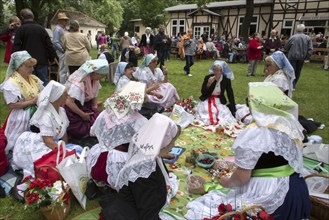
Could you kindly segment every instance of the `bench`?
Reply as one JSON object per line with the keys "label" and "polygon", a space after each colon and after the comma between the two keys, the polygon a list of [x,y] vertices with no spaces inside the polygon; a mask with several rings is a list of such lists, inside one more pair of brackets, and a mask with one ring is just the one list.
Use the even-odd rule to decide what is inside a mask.
{"label": "bench", "polygon": [[323,62],[326,55],[328,55],[328,49],[326,48],[320,48],[314,47],[313,50],[313,54],[311,56],[310,60],[313,61]]}

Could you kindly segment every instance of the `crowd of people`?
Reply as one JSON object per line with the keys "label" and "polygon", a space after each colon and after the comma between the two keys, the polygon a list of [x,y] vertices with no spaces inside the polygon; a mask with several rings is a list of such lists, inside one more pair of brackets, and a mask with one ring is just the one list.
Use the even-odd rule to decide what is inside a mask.
{"label": "crowd of people", "polygon": [[[172,107],[180,98],[175,86],[170,83],[165,62],[173,40],[165,32],[165,27],[161,24],[158,34],[154,36],[148,27],[140,42],[136,33],[131,39],[127,31],[121,39],[116,28],[110,38],[103,32],[96,36],[97,44],[100,49],[98,59],[90,59],[90,37],[79,32],[79,22],[74,20],[69,22],[69,33],[66,29],[69,19],[64,13],[58,13],[58,24],[54,31],[53,43],[44,28],[33,21],[34,16],[30,9],[23,9],[20,14],[23,19],[22,25],[17,17],[11,18],[8,33],[12,35],[15,29],[15,37],[11,52],[9,43],[7,53],[11,53],[10,60],[7,55],[4,60],[9,63],[5,79],[0,86],[6,103],[10,110],[4,132],[8,142],[5,149],[14,169],[21,169],[24,177],[35,178],[33,163],[44,155],[55,149],[59,139],[68,142],[93,136],[98,141],[91,149],[87,157],[87,169],[93,181],[99,186],[105,186],[113,190],[100,201],[103,219],[159,219],[159,212],[166,205],[169,174],[161,158],[170,151],[181,132],[181,127],[168,117],[160,113]],[[238,136],[233,145],[237,170],[228,178],[220,178],[220,184],[225,187],[241,187],[240,198],[249,204],[257,204],[262,206],[277,219],[304,219],[310,216],[310,204],[307,187],[302,176],[302,161],[301,146],[304,139],[303,128],[298,121],[298,106],[292,99],[292,93],[297,83],[304,60],[310,57],[312,49],[312,41],[310,37],[303,34],[304,26],[298,24],[296,33],[283,46],[274,29],[270,37],[263,43],[259,33],[255,33],[250,39],[248,47],[238,38],[232,38],[231,44],[226,41],[225,36],[212,39],[205,32],[198,41],[192,36],[192,29],[177,37],[180,44],[177,49],[180,56],[184,56],[186,63],[183,69],[187,76],[192,76],[191,71],[194,60],[195,53],[209,56],[215,60],[200,86],[201,94],[196,109],[195,118],[205,124],[217,127],[233,127],[241,124],[249,124]],[[248,51],[244,59],[249,61],[247,76],[253,76],[264,51],[265,55],[264,82],[250,83],[247,101],[243,108],[237,108],[231,81],[234,80],[234,74],[228,64],[239,58],[239,49]],[[100,82],[109,72],[109,64],[118,58],[119,46],[121,51],[121,59],[117,66],[114,78],[115,92],[108,95],[103,111],[99,112],[97,97],[102,86]],[[199,219],[209,198],[225,201],[232,199],[232,193],[224,194],[215,190],[188,204],[187,219]],[[48,62],[53,62],[55,58],[59,59],[60,83],[48,79],[47,68]],[[20,201],[24,203],[24,192],[28,186],[19,178],[11,194]],[[140,66],[136,61],[137,47],[141,50],[144,56]],[[229,61],[217,60],[224,54]],[[305,45],[303,50],[295,49],[300,45]],[[247,123],[243,121],[248,115],[251,119]],[[109,45],[113,50],[109,53]]]}

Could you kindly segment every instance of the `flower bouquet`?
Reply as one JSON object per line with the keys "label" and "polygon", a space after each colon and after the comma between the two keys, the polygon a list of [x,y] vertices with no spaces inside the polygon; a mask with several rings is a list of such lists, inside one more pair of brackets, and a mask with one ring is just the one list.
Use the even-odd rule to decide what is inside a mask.
{"label": "flower bouquet", "polygon": [[[210,218],[203,218],[203,220],[274,220],[274,217],[270,215],[265,211],[263,207],[255,205],[247,208],[240,211],[234,211],[231,204],[227,204],[221,203],[218,207],[218,215],[214,216]],[[256,211],[256,210],[260,210],[261,211]]]}
{"label": "flower bouquet", "polygon": [[70,197],[69,193],[70,187],[62,180],[54,182],[56,183],[51,184],[49,180],[45,179],[46,180],[38,179],[33,179],[25,178],[26,181],[23,181],[27,184],[28,188],[25,194],[26,206],[34,207],[35,208],[39,208],[44,216],[48,220],[62,220],[66,217],[70,210]]}
{"label": "flower bouquet", "polygon": [[[191,97],[184,99],[184,98],[176,102],[175,104],[183,107],[185,111],[191,114],[194,114],[195,112],[195,107],[197,103],[198,102],[193,99],[193,96],[189,96]],[[173,109],[172,108],[168,108],[167,110],[168,112],[172,112]]]}

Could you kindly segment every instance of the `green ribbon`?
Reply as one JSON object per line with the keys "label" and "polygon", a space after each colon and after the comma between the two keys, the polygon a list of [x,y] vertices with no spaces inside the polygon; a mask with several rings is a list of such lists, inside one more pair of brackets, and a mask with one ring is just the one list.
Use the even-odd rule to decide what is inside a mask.
{"label": "green ribbon", "polygon": [[289,176],[295,172],[293,168],[288,164],[286,165],[271,168],[257,169],[253,170],[251,176],[254,177],[285,177]]}
{"label": "green ribbon", "polygon": [[208,192],[212,190],[219,190],[225,193],[231,190],[228,188],[226,188],[220,185],[221,184],[206,183],[204,185],[204,189],[207,193]]}
{"label": "green ribbon", "polygon": [[29,108],[30,114],[30,119],[31,119],[33,115],[36,111],[37,110],[37,106],[38,105],[34,104],[29,106],[24,108],[24,110],[28,110]]}

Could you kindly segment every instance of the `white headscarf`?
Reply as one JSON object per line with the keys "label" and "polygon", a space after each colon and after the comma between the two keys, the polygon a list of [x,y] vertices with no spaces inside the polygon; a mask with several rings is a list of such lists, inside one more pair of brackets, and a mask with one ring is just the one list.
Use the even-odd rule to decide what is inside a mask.
{"label": "white headscarf", "polygon": [[160,114],[156,113],[152,117],[137,133],[133,136],[129,146],[128,155],[128,159],[125,165],[120,172],[118,176],[116,187],[117,191],[125,185],[128,185],[128,182],[135,182],[139,178],[147,178],[155,171],[157,162],[166,180],[168,176],[164,168],[163,164],[159,155],[161,149],[167,147],[170,142],[174,139],[178,137],[179,133],[179,129],[175,123],[170,118]]}
{"label": "white headscarf", "polygon": [[20,51],[12,53],[11,56],[10,62],[8,66],[5,79],[1,85],[0,86],[0,90],[1,90],[4,84],[9,78],[23,63],[32,58],[30,54],[27,51],[23,50],[25,51]]}
{"label": "white headscarf", "polygon": [[113,82],[114,82],[114,83],[116,86],[121,76],[124,75],[124,71],[128,63],[126,62],[119,62],[116,69]]}
{"label": "white headscarf", "polygon": [[[48,110],[52,112],[54,111],[54,108],[51,103],[52,103],[59,99],[63,94],[65,90],[65,86],[53,80],[51,80],[47,85],[41,92],[38,97],[37,105],[38,107],[36,111],[33,115],[30,121],[30,124],[38,124],[38,123],[46,110]],[[61,119],[56,117],[57,115],[59,118],[59,114],[55,114],[55,119],[57,123],[61,123]]]}
{"label": "white headscarf", "polygon": [[283,72],[289,81],[289,87],[288,96],[291,97],[292,97],[293,83],[296,77],[295,78],[295,73],[293,68],[289,61],[286,57],[285,54],[280,51],[276,51],[270,56],[272,59],[280,69],[282,69]]}
{"label": "white headscarf", "polygon": [[213,71],[216,66],[220,65],[222,69],[222,74],[227,78],[231,80],[234,80],[234,75],[232,71],[228,65],[225,61],[216,60],[212,65],[209,70],[209,74],[213,74]]}

